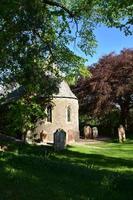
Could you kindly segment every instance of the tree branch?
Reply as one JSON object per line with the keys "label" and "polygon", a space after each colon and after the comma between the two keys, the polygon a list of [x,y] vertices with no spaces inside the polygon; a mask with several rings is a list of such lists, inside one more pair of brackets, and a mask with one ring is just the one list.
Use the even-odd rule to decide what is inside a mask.
{"label": "tree branch", "polygon": [[[74,18],[76,17],[76,13],[72,12],[67,8],[63,5],[62,4],[55,1],[49,0],[43,0],[44,3],[50,5],[50,6],[54,6],[58,7],[62,9],[66,12],[68,13],[71,18]],[[77,39],[78,28],[78,24],[76,20],[77,19],[74,19],[74,20],[76,27],[76,35],[75,33],[76,37]],[[61,33],[60,34],[61,36]]]}
{"label": "tree branch", "polygon": [[50,5],[50,6],[54,6],[58,7],[62,9],[66,12],[68,13],[71,18],[75,17],[75,14],[68,9],[63,5],[60,3],[54,1],[48,0],[43,0],[44,3]]}
{"label": "tree branch", "polygon": [[34,29],[33,31],[42,42],[45,43],[54,61],[55,57],[52,51],[51,45],[47,42],[43,40],[43,39],[38,32]]}

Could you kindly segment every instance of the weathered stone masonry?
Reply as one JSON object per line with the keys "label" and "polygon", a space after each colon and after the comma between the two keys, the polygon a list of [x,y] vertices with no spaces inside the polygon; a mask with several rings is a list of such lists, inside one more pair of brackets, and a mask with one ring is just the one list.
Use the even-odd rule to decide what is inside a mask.
{"label": "weathered stone masonry", "polygon": [[48,134],[47,139],[49,142],[53,142],[53,135],[56,130],[60,128],[67,132],[67,143],[70,143],[78,139],[79,135],[79,119],[78,112],[79,108],[78,101],[77,97],[73,94],[68,85],[64,80],[60,85],[59,92],[57,95],[53,95],[53,99],[52,106],[53,104],[51,115],[51,122],[47,119],[42,120],[44,121],[38,122],[38,125],[36,131],[39,135],[42,130],[43,130]]}

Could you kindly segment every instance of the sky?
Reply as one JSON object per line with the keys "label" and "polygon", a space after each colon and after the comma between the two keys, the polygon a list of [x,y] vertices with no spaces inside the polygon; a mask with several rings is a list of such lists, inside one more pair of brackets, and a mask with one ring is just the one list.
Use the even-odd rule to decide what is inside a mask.
{"label": "sky", "polygon": [[102,56],[108,54],[112,52],[114,52],[118,54],[124,48],[133,48],[133,36],[125,36],[123,32],[115,28],[108,28],[104,26],[100,26],[102,27],[98,27],[95,31],[96,38],[98,43],[98,47],[96,49],[96,53],[92,56],[94,57],[89,56],[85,56],[85,54],[81,52],[78,48],[72,47],[71,48],[76,54],[83,57],[88,59],[88,61],[86,63],[87,66],[97,62]]}

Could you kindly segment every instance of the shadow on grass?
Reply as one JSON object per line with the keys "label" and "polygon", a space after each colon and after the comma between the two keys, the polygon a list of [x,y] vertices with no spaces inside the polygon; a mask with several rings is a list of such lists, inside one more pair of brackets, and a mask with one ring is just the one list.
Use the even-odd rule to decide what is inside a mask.
{"label": "shadow on grass", "polygon": [[[112,158],[101,155],[91,154],[86,154],[77,152],[73,152],[69,150],[64,151],[59,153],[53,151],[52,147],[36,146],[27,145],[21,144],[17,145],[13,143],[9,144],[9,148],[10,152],[1,153],[0,158],[0,200],[45,200],[43,199],[50,200],[93,200],[115,200],[119,199],[124,200],[132,200],[133,192],[133,175],[130,171],[130,168],[133,167],[133,160],[128,160],[117,158]],[[108,167],[127,167],[129,171],[123,171],[122,173],[109,170]]]}

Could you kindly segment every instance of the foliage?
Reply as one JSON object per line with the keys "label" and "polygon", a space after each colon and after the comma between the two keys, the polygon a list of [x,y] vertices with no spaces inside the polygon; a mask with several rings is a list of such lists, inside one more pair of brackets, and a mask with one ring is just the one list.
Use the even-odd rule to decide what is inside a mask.
{"label": "foliage", "polygon": [[93,113],[93,115],[101,116],[102,114],[106,115],[109,111],[113,109],[117,109],[120,113],[121,119],[119,121],[125,125],[127,123],[126,121],[129,114],[129,110],[133,107],[133,101],[132,97],[133,87],[133,50],[131,49],[125,49],[118,55],[112,53],[108,55],[102,57],[97,64],[94,65],[91,69],[92,74],[92,78],[90,79],[81,79],[77,85],[76,89],[75,87],[75,92],[76,92],[80,100],[80,106],[84,113],[89,111]]}
{"label": "foliage", "polygon": [[47,117],[46,116],[44,108],[43,110],[40,104],[35,104],[37,103],[32,101],[28,102],[27,103],[25,99],[20,99],[22,100],[18,100],[16,103],[9,105],[9,110],[8,119],[9,125],[8,123],[8,128],[12,134],[15,134],[19,132],[25,134],[27,130],[33,130],[35,128],[38,117],[41,118]]}
{"label": "foliage", "polygon": [[112,110],[101,117],[99,121],[100,121],[99,126],[99,132],[103,135],[114,138],[118,135],[118,129],[120,122],[120,113],[118,109],[114,109]]}
{"label": "foliage", "polygon": [[91,73],[90,72],[87,68],[87,67],[82,66],[78,68],[78,70],[73,69],[75,68],[71,69],[71,70],[70,74],[67,75],[65,79],[66,79],[66,80],[69,84],[70,85],[72,86],[70,87],[74,87],[77,82],[77,80],[81,77],[86,78],[91,77]]}
{"label": "foliage", "polygon": [[80,117],[80,120],[81,123],[90,124],[91,126],[95,126],[99,125],[100,121],[98,118],[92,118],[90,115],[89,117],[86,113],[86,115],[80,115],[79,119]]}
{"label": "foliage", "polygon": [[1,122],[0,125],[0,129],[2,133],[11,135],[15,136],[14,135],[20,138],[22,138],[22,135],[25,135],[28,129],[33,131],[36,127],[36,123],[38,119],[46,117],[45,109],[46,105],[46,99],[44,102],[38,103],[37,103],[35,98],[30,101],[29,101],[24,98],[22,98],[14,102],[1,106],[0,111],[2,112],[2,116],[0,118]]}
{"label": "foliage", "polygon": [[[46,97],[50,96],[58,86],[58,83],[62,80],[62,76],[60,72],[65,72],[66,76],[69,75],[69,80],[75,81],[73,77],[75,75],[79,76],[80,73],[84,75],[85,70],[84,65],[85,60],[74,54],[69,47],[73,44],[79,47],[85,54],[93,54],[96,44],[95,37],[93,33],[94,30],[97,25],[103,23],[110,27],[114,26],[123,30],[127,34],[131,34],[132,16],[132,1],[122,1],[117,2],[113,0],[108,1],[94,0],[89,1],[85,0],[76,0],[72,1],[66,0],[61,0],[57,1],[51,0],[1,0],[0,3],[0,85],[2,85],[7,92],[19,86],[24,86],[26,90],[28,98],[32,96],[39,96],[42,94]],[[48,72],[51,74],[48,79],[47,75]],[[53,66],[53,62],[58,68],[58,69]],[[52,85],[54,80],[54,86]]]}
{"label": "foliage", "polygon": [[[131,27],[132,23],[131,19],[132,15],[132,1],[127,1],[117,2],[113,0],[107,2],[99,0],[97,1],[93,0],[89,2],[85,0],[72,1],[66,0],[55,1],[51,0],[18,0],[20,1],[12,0],[13,1],[8,0],[6,1],[2,0],[0,3],[0,22],[1,36],[0,34],[1,42],[0,47],[1,51],[0,56],[1,64],[0,69],[2,74],[0,83],[9,83],[16,82],[23,86],[34,82],[35,86],[34,90],[37,90],[36,86],[43,77],[44,73],[47,69],[52,71],[52,66],[50,65],[53,61],[62,70],[69,73],[73,67],[78,69],[81,65],[83,68],[83,59],[75,55],[68,47],[73,42],[77,42],[77,45],[87,54],[92,54],[95,46],[95,38],[93,34],[93,31],[97,24],[103,23],[109,26],[113,26],[121,28],[123,27],[126,32],[131,32]],[[78,40],[74,39],[78,38]]]}

